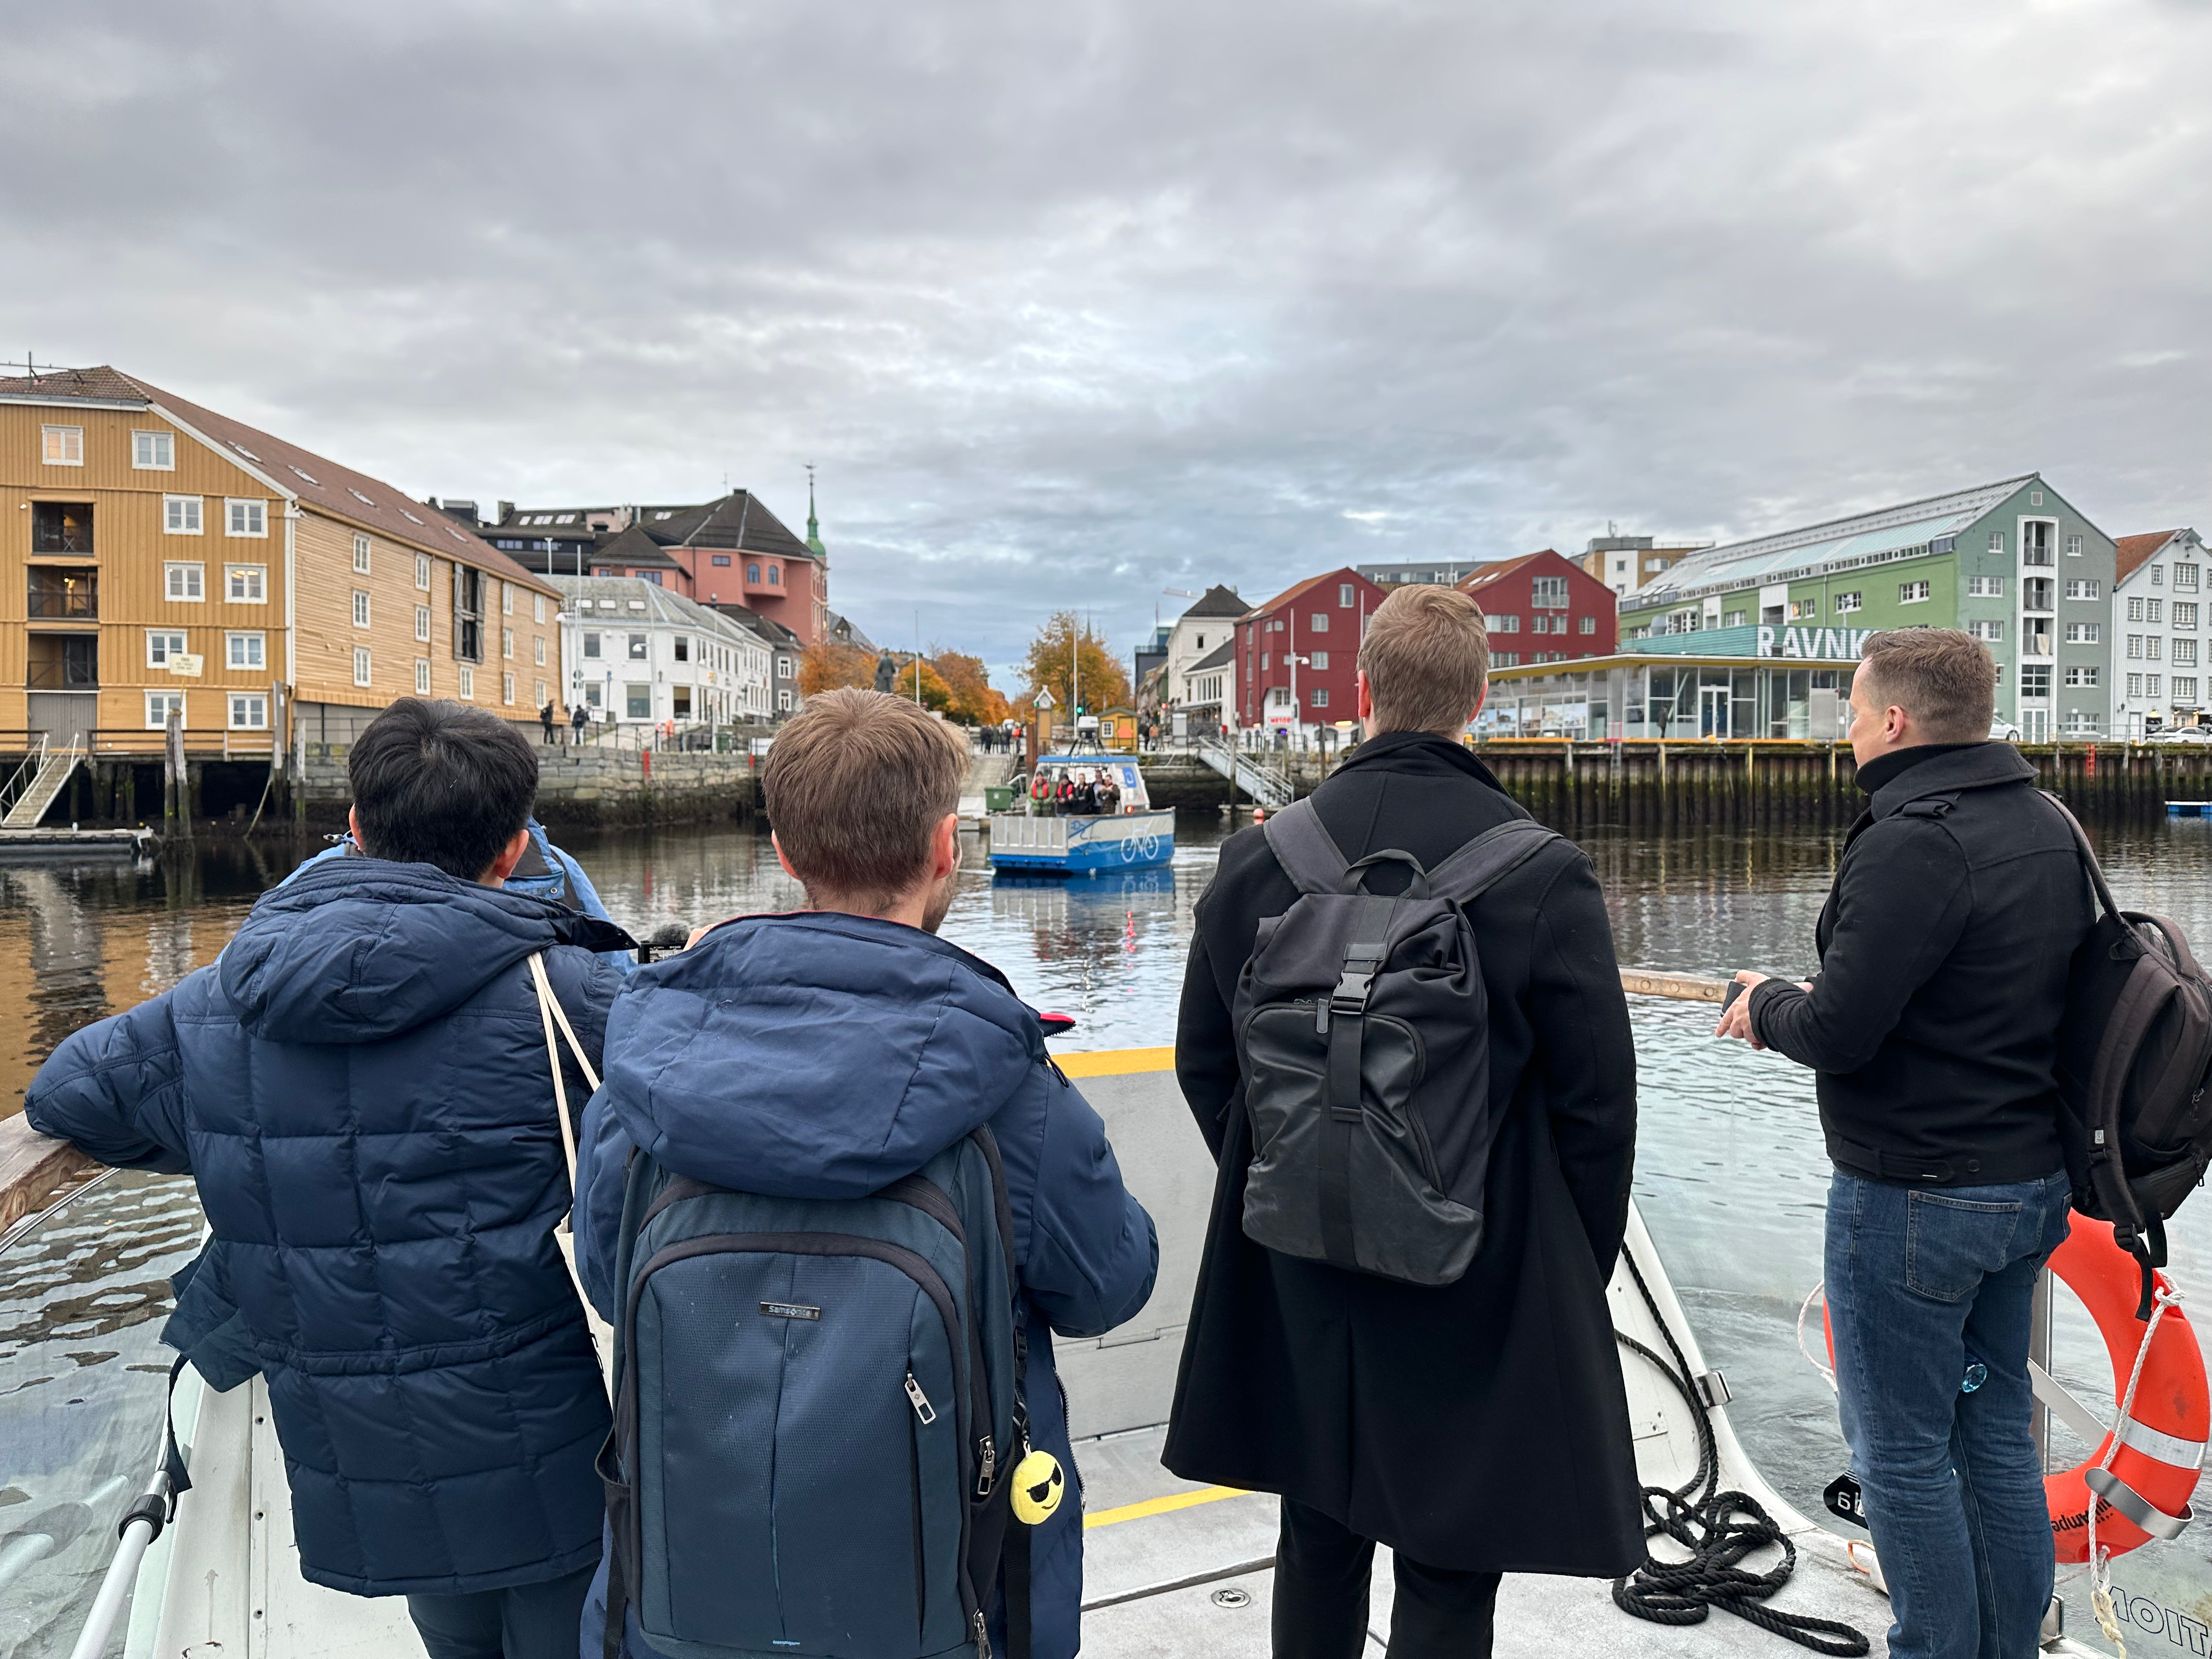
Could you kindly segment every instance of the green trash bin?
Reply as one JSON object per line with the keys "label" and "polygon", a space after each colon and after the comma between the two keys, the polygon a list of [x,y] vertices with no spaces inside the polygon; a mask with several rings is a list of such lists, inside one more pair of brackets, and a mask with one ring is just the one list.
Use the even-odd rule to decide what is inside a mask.
{"label": "green trash bin", "polygon": [[1014,790],[1011,785],[991,785],[985,787],[984,793],[987,811],[993,812],[1012,811],[1014,804]]}

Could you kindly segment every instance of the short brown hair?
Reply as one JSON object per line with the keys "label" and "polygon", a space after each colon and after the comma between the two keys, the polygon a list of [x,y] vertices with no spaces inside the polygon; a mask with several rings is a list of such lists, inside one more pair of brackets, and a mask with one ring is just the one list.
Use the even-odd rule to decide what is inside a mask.
{"label": "short brown hair", "polygon": [[809,890],[810,902],[830,895],[873,914],[887,908],[927,874],[932,833],[956,809],[969,761],[964,741],[952,728],[902,697],[870,690],[837,690],[815,695],[775,735],[762,779],[766,809],[783,855]]}
{"label": "short brown hair", "polygon": [[1984,642],[1959,629],[1916,627],[1876,632],[1863,643],[1860,673],[1871,678],[1869,696],[1880,706],[1901,706],[1933,742],[1960,743],[1986,740],[1993,720],[1997,666]]}
{"label": "short brown hair", "polygon": [[1402,586],[1388,596],[1369,619],[1356,664],[1368,681],[1376,723],[1381,731],[1425,731],[1459,737],[1485,693],[1489,660],[1486,623],[1477,603],[1466,592],[1438,585]]}

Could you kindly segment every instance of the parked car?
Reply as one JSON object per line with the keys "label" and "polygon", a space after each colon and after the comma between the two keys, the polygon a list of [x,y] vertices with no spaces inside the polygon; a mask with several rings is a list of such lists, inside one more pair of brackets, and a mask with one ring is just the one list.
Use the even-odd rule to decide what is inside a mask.
{"label": "parked car", "polygon": [[2145,741],[2159,743],[2212,744],[2212,727],[2191,725],[2172,728],[2149,734]]}
{"label": "parked car", "polygon": [[2021,727],[2000,716],[1993,719],[1989,733],[1989,740],[2004,740],[2018,743],[2021,735]]}

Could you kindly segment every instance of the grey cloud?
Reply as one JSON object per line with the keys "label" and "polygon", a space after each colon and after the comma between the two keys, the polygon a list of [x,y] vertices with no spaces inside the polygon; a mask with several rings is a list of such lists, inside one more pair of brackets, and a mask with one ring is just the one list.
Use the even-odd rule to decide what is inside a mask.
{"label": "grey cloud", "polygon": [[822,464],[836,603],[889,636],[912,629],[1009,661],[1046,609],[1090,607],[1124,645],[1149,623],[1158,589],[1230,580],[1250,596],[1344,559],[1574,547],[1610,518],[1659,532],[1729,536],[2039,465],[2111,531],[2212,520],[2204,499],[2208,131],[2197,85],[2212,12],[2187,3],[1808,7],[1364,3],[433,4],[256,6],[11,8],[0,339],[67,361],[112,361],[416,489],[524,498],[693,496],[732,477],[799,515],[803,461]]}

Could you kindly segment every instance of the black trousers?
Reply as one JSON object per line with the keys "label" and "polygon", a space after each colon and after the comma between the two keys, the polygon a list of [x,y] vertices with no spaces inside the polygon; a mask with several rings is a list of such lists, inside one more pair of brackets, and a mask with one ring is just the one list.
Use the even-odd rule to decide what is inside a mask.
{"label": "black trousers", "polygon": [[[1358,1659],[1365,1650],[1374,1542],[1357,1535],[1317,1510],[1285,1498],[1274,1576],[1272,1632],[1273,1659]],[[1389,1659],[1487,1659],[1492,1653],[1494,1604],[1501,1574],[1429,1568],[1395,1554],[1395,1596],[1388,1650]]]}
{"label": "black trousers", "polygon": [[557,1579],[474,1593],[407,1595],[409,1612],[430,1659],[577,1659],[583,1607],[597,1564]]}

